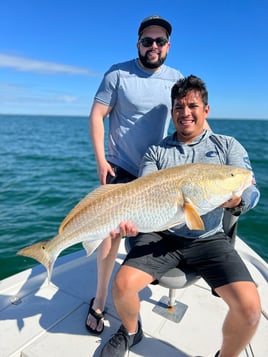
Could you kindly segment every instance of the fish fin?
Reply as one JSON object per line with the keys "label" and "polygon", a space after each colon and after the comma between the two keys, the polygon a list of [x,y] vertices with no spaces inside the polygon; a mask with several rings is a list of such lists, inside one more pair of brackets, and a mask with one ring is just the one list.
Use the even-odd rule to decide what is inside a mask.
{"label": "fish fin", "polygon": [[90,256],[98,247],[102,242],[104,240],[93,240],[95,241],[87,240],[89,241],[84,241],[82,244],[84,248],[86,251],[87,256]]}
{"label": "fish fin", "polygon": [[91,204],[97,199],[100,199],[102,195],[110,191],[117,189],[121,186],[127,184],[115,184],[117,185],[111,184],[107,184],[99,187],[94,190],[84,197],[69,213],[62,222],[59,228],[58,233],[61,234],[64,230],[70,221],[80,212]]}
{"label": "fish fin", "polygon": [[185,219],[186,224],[189,229],[194,230],[203,230],[205,229],[203,221],[198,212],[192,203],[189,199],[185,199],[184,203],[183,208]]}
{"label": "fish fin", "polygon": [[55,262],[57,258],[57,256],[50,256],[52,255],[47,252],[46,246],[49,241],[42,241],[20,250],[15,254],[32,258],[36,260],[40,263],[46,268],[48,276],[48,282],[50,282],[53,268]]}

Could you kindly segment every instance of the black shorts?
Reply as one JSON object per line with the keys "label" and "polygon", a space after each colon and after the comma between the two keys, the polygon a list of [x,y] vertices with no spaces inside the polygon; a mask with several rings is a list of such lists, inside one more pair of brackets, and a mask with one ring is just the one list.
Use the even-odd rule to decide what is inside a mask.
{"label": "black shorts", "polygon": [[189,267],[196,271],[209,285],[213,290],[219,287],[233,282],[244,281],[253,281],[253,280],[246,266],[230,242],[228,237],[222,232],[210,237],[199,239],[187,239],[170,235],[162,232],[152,233],[140,233],[137,237],[129,239],[135,239],[134,245],[125,259],[123,264],[139,269],[151,275],[155,280],[159,280],[164,274],[172,268],[182,265]]}
{"label": "black shorts", "polygon": [[109,162],[113,169],[115,174],[115,176],[108,174],[106,180],[106,184],[110,184],[125,183],[132,181],[137,178],[137,177],[133,175],[127,171],[120,167],[116,165]]}

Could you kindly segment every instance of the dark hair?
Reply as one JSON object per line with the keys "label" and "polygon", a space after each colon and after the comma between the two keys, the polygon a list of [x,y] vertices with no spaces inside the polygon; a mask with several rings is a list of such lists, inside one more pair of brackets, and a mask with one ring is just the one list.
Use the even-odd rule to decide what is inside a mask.
{"label": "dark hair", "polygon": [[204,106],[208,104],[208,92],[205,83],[199,78],[193,75],[189,76],[179,80],[175,84],[172,88],[171,93],[172,109],[174,104],[175,99],[182,98],[184,98],[191,90],[196,91],[200,92],[200,93]]}

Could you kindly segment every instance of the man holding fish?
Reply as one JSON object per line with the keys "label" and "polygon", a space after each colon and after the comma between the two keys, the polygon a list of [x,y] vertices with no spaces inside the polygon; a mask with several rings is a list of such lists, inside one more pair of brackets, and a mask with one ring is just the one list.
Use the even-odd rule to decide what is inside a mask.
{"label": "man holding fish", "polygon": [[[177,266],[181,263],[188,264],[198,272],[210,286],[215,294],[219,295],[226,303],[229,309],[224,322],[222,331],[223,339],[221,347],[214,357],[237,357],[250,341],[257,328],[261,312],[260,300],[256,286],[247,268],[223,231],[222,222],[224,208],[237,215],[244,213],[251,209],[259,202],[259,192],[252,179],[248,184],[235,192],[231,198],[217,208],[206,214],[202,215],[204,230],[191,227],[191,217],[188,222],[176,225],[165,231],[139,234],[134,245],[116,275],[113,284],[113,298],[116,309],[122,321],[122,325],[117,332],[104,346],[99,357],[123,357],[128,350],[142,339],[143,335],[141,325],[138,319],[140,305],[138,293],[151,282],[158,279],[172,268]],[[246,151],[234,138],[216,134],[204,129],[204,122],[209,114],[208,95],[204,81],[192,75],[184,79],[179,80],[172,88],[172,116],[176,131],[173,135],[166,138],[157,146],[151,146],[145,155],[141,165],[140,174],[145,177],[155,171],[190,163],[206,163],[228,165],[244,168],[252,171],[249,159]],[[200,184],[203,188],[203,193],[197,191],[197,195],[204,196],[204,205],[206,192],[212,190],[213,182],[206,183],[206,176],[204,172],[200,178]],[[122,231],[129,231],[130,236],[135,232],[135,226],[129,223],[121,225]],[[190,200],[185,199],[184,206],[185,210],[194,210],[194,206]]]}

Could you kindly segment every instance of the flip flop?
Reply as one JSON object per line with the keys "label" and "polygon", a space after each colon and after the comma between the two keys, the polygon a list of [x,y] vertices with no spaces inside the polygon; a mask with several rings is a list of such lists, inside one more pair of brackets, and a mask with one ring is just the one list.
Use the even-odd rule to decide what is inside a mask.
{"label": "flip flop", "polygon": [[91,315],[96,319],[97,325],[97,327],[100,321],[100,320],[104,319],[104,311],[100,313],[98,313],[92,308],[94,301],[95,298],[92,298],[90,303],[88,312],[87,317],[85,322],[85,326],[87,329],[89,331],[94,334],[98,335],[102,333],[104,329],[104,323],[102,328],[100,331],[92,328],[87,324],[88,315],[90,314]]}

